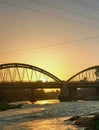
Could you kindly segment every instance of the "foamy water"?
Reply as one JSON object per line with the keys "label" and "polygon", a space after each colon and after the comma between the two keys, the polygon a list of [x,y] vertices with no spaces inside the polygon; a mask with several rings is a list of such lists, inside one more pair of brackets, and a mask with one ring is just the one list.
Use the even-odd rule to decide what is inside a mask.
{"label": "foamy water", "polygon": [[66,102],[58,103],[58,101],[53,101],[51,104],[51,101],[43,101],[42,103],[38,102],[35,104],[25,104],[20,108],[6,111],[0,112],[0,130],[82,130],[85,128],[77,128],[77,126],[73,126],[71,123],[73,122],[66,122],[65,120],[72,116],[81,115],[79,116],[84,116],[91,113],[99,112],[99,101],[86,101],[70,102]]}

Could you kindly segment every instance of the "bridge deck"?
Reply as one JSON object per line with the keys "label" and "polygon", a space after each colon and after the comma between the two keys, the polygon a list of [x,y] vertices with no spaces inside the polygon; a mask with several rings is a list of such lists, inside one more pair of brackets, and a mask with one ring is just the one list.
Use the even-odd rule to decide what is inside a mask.
{"label": "bridge deck", "polygon": [[90,88],[99,87],[99,82],[95,81],[96,82],[1,82],[0,84],[0,88],[3,89],[14,89],[14,88],[18,89],[16,88],[21,89],[31,89],[32,88],[37,89],[40,88],[49,89],[53,88],[51,89],[57,88],[61,88],[63,86],[71,87],[82,88]]}
{"label": "bridge deck", "polygon": [[0,83],[0,88],[5,89],[9,88],[10,89],[18,88],[19,89],[31,89],[32,88],[37,89],[41,88],[44,89],[42,88],[46,89],[57,88],[61,88],[62,84],[61,82],[57,83],[59,82],[43,82],[45,83],[39,82],[40,83],[36,82],[17,82],[13,83],[15,82],[10,83],[12,82],[5,83],[1,82],[3,83]]}

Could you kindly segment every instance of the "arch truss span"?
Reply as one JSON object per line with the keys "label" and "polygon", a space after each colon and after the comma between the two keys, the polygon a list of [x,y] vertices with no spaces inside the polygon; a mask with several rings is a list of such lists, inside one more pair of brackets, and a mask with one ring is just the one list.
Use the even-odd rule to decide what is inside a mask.
{"label": "arch truss span", "polygon": [[18,82],[16,81],[21,82],[35,82],[39,81],[46,82],[50,82],[57,81],[55,82],[61,81],[61,80],[52,74],[47,71],[42,69],[38,67],[27,64],[19,63],[9,63],[7,64],[1,64],[0,67],[0,82]]}
{"label": "arch truss span", "polygon": [[81,71],[78,73],[74,75],[66,81],[71,82],[73,82],[78,81],[76,82],[83,81],[90,81],[94,82],[95,81],[99,81],[99,65],[91,67],[90,67]]}

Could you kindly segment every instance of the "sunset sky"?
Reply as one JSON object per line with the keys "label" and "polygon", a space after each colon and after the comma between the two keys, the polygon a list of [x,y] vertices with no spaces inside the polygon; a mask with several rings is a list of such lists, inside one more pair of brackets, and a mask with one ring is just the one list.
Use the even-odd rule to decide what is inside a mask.
{"label": "sunset sky", "polygon": [[30,64],[41,68],[53,74],[62,80],[66,80],[74,74],[88,67],[95,65],[99,65],[99,7],[99,0],[0,0],[0,64],[6,63],[10,63],[14,62]]}

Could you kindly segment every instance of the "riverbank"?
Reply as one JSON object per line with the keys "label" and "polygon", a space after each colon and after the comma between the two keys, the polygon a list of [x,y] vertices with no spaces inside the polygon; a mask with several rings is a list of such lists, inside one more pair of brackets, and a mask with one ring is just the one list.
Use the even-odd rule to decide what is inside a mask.
{"label": "riverbank", "polygon": [[92,113],[83,117],[77,116],[72,117],[69,119],[64,121],[66,122],[70,121],[72,125],[76,125],[80,127],[87,127],[83,130],[99,130],[99,113]]}
{"label": "riverbank", "polygon": [[11,109],[21,108],[21,107],[20,103],[19,105],[9,104],[8,103],[4,101],[0,101],[0,111],[3,111]]}

